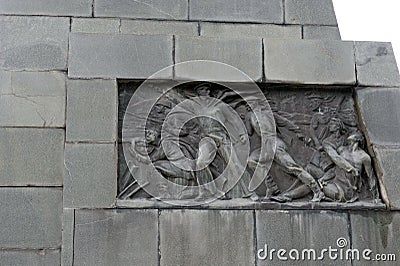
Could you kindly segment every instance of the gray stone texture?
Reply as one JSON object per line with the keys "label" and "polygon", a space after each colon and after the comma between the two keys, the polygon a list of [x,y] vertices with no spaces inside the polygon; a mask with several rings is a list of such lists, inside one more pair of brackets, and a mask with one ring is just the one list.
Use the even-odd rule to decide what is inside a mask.
{"label": "gray stone texture", "polygon": [[119,31],[120,23],[120,19],[111,19],[91,18],[72,18],[71,32],[90,33],[118,33]]}
{"label": "gray stone texture", "polygon": [[254,265],[254,248],[253,211],[237,211],[233,210],[229,211],[197,210],[163,210],[160,216],[160,244],[161,260],[160,265],[188,265]]}
{"label": "gray stone texture", "polygon": [[314,25],[331,25],[336,26],[337,24],[334,8],[332,0],[285,0],[285,24],[300,24],[305,25],[309,24]]}
{"label": "gray stone texture", "polygon": [[357,101],[360,111],[361,118],[366,129],[368,137],[371,143],[377,145],[400,145],[400,108],[399,104],[400,100],[400,88],[366,88],[357,90]]}
{"label": "gray stone texture", "polygon": [[0,251],[0,261],[2,266],[50,266],[59,265],[60,259],[60,250],[27,250],[13,251]]}
{"label": "gray stone texture", "polygon": [[356,84],[354,55],[352,42],[312,40],[280,40],[264,39],[265,61],[265,74],[267,81],[279,81],[292,83],[313,84]]}
{"label": "gray stone texture", "polygon": [[[0,126],[8,126],[12,127],[16,126],[33,127],[64,127],[65,123],[65,107],[66,97],[65,74],[58,72],[11,72],[10,82],[11,88],[6,89],[6,94],[0,95]],[[5,87],[9,86],[5,83]]]}
{"label": "gray stone texture", "polygon": [[69,18],[53,17],[31,17],[5,16],[0,18],[0,69],[19,70],[62,70],[66,69],[67,63],[68,39],[69,27],[70,22]]}
{"label": "gray stone texture", "polygon": [[158,35],[162,34],[169,35],[173,35],[198,36],[198,23],[192,22],[165,21],[135,20],[121,20],[121,33],[126,34],[149,35]]}
{"label": "gray stone texture", "polygon": [[0,0],[0,14],[15,15],[39,15],[62,16],[91,16],[92,10],[92,0],[67,0],[69,1],[61,0],[31,0],[27,1],[21,0]]}
{"label": "gray stone texture", "polygon": [[1,219],[0,236],[0,248],[16,249],[31,248],[29,249],[58,248],[61,246],[62,195],[62,190],[57,188],[0,188],[0,215]]}
{"label": "gray stone texture", "polygon": [[64,156],[64,131],[61,129],[40,129],[18,128],[0,128],[0,186],[62,186],[63,182],[63,174],[64,168],[63,164]]}
{"label": "gray stone texture", "polygon": [[[348,218],[347,214],[328,211],[256,211],[257,250],[264,249],[266,244],[268,247],[268,254],[273,249],[287,249],[285,256],[289,258],[289,250],[296,249],[301,252],[304,249],[313,249],[317,250],[317,257],[319,256],[322,249],[331,247],[337,249],[337,238],[345,238],[350,244],[350,238],[348,228]],[[351,261],[331,260],[327,259],[329,254],[325,254],[325,259],[320,261],[316,264],[310,264],[310,260],[297,260],[295,265],[351,265]],[[278,260],[276,251],[273,258],[273,265],[294,265],[294,260],[282,261]],[[265,260],[257,259],[257,265],[270,265],[271,261],[268,256]],[[261,252],[261,256],[266,255]]]}
{"label": "gray stone texture", "polygon": [[73,209],[68,209],[64,208],[63,210],[62,233],[62,241],[61,262],[61,266],[73,266],[73,259],[74,249],[73,245],[74,237],[75,215],[75,210]]}
{"label": "gray stone texture", "polygon": [[3,71],[0,70],[0,95],[8,94],[12,94],[11,81],[11,72]]}
{"label": "gray stone texture", "polygon": [[312,39],[331,40],[341,40],[341,37],[340,32],[338,27],[332,26],[304,26],[303,29],[303,38],[306,39]]}
{"label": "gray stone texture", "polygon": [[154,266],[158,265],[158,210],[77,210],[75,223],[74,258],[74,265],[99,265],[97,266],[120,265]]}
{"label": "gray stone texture", "polygon": [[202,36],[217,37],[252,37],[275,38],[285,39],[287,38],[302,39],[301,26],[293,25],[286,26],[270,24],[251,24],[217,23],[209,23],[205,22],[200,24],[201,34]]}
{"label": "gray stone texture", "polygon": [[378,166],[382,172],[382,178],[387,194],[390,204],[391,209],[400,210],[400,149],[392,149],[376,148],[375,150]]}
{"label": "gray stone texture", "polygon": [[[76,33],[70,35],[69,70],[69,76],[75,78],[130,78],[145,79],[156,72],[168,66],[172,65],[172,36],[144,36],[134,35],[88,34]],[[171,78],[172,72],[165,75],[165,78]]]}
{"label": "gray stone texture", "polygon": [[[175,44],[175,59],[176,63],[192,60],[210,60],[224,63],[234,67],[244,72],[252,79],[258,81],[262,79],[262,42],[261,38],[220,38],[198,37],[187,37],[177,36]],[[185,66],[181,68],[179,65],[175,67],[175,78],[201,79],[206,71],[214,73],[216,80],[227,81],[234,81],[237,77],[229,71],[225,71],[219,68],[213,69],[213,66],[206,66],[206,69],[193,69]]]}
{"label": "gray stone texture", "polygon": [[114,144],[66,144],[65,151],[65,167],[64,190],[63,198],[64,202],[64,207],[69,208],[104,208],[113,207],[116,195],[116,174],[115,151]]}
{"label": "gray stone texture", "polygon": [[279,0],[204,0],[199,1],[191,1],[189,6],[190,10],[189,15],[189,20],[212,21],[237,22],[256,22],[280,24],[283,24],[283,2]]}
{"label": "gray stone texture", "polygon": [[116,0],[112,1],[106,0],[95,0],[94,5],[94,15],[97,17],[122,17],[133,18],[156,19],[181,20],[186,20],[188,17],[188,0],[143,0],[139,1],[123,0]]}
{"label": "gray stone texture", "polygon": [[390,43],[374,42],[355,42],[356,65],[357,69],[357,76],[358,84],[362,86],[400,86],[400,76],[395,57],[392,47]]}
{"label": "gray stone texture", "polygon": [[365,249],[370,249],[372,252],[369,257],[375,259],[375,254],[395,254],[396,258],[396,261],[372,261],[364,260],[360,254],[360,261],[354,260],[353,265],[398,265],[400,242],[398,239],[398,233],[400,230],[400,214],[397,212],[360,212],[358,213],[351,213],[352,244],[353,248],[357,248],[361,253]]}
{"label": "gray stone texture", "polygon": [[115,80],[68,80],[66,131],[66,141],[112,142],[116,141],[117,121],[117,86]]}
{"label": "gray stone texture", "polygon": [[59,72],[12,72],[12,87],[14,95],[31,96],[60,96],[65,97],[66,93],[66,77],[65,73]]}

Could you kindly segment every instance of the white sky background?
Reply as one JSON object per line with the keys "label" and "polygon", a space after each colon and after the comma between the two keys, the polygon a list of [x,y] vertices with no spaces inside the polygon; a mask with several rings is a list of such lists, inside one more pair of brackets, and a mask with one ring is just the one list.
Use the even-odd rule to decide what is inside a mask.
{"label": "white sky background", "polygon": [[400,70],[400,0],[333,0],[337,19],[341,36],[343,40],[366,41],[374,41],[391,42],[396,56],[397,64]]}

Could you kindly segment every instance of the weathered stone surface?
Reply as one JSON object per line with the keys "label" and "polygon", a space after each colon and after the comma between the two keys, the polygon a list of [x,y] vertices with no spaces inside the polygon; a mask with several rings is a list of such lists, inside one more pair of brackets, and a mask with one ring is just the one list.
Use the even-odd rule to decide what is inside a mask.
{"label": "weathered stone surface", "polygon": [[91,141],[114,142],[116,138],[117,116],[117,86],[115,80],[68,80],[67,114],[66,125],[66,141]]}
{"label": "weathered stone surface", "polygon": [[254,265],[254,250],[253,241],[254,237],[253,226],[253,212],[249,211],[223,211],[219,210],[215,211],[183,210],[166,210],[161,212],[160,219],[160,239],[161,265]]}
{"label": "weathered stone surface", "polygon": [[30,250],[23,250],[19,251],[0,251],[0,261],[2,266],[27,266],[25,265],[34,266],[48,266],[59,265],[60,257],[60,250],[36,250],[38,251]]}
{"label": "weathered stone surface", "polygon": [[0,71],[0,95],[7,94],[12,94],[11,81],[11,72],[4,71]]}
{"label": "weathered stone surface", "polygon": [[91,210],[78,210],[76,213],[75,227],[74,254],[74,265],[123,265],[154,266],[158,265],[158,214],[157,210]]}
{"label": "weathered stone surface", "polygon": [[65,97],[66,93],[66,75],[61,72],[12,72],[12,88],[15,95],[32,96],[39,96],[43,95],[48,96],[61,96]]}
{"label": "weathered stone surface", "polygon": [[[273,255],[273,265],[286,265],[290,264],[303,265],[310,265],[310,260],[301,260],[302,253],[303,249],[316,249],[316,257],[321,256],[321,250],[330,246],[337,249],[337,239],[342,238],[346,239],[347,243],[350,243],[350,238],[348,228],[347,214],[327,211],[256,211],[257,249],[261,258],[257,258],[257,265],[268,265],[271,263],[270,254],[271,249],[277,249]],[[329,260],[327,252],[324,259],[317,262],[320,266],[322,261],[322,265],[351,265],[351,261],[333,260]],[[289,251],[296,248],[299,252],[300,260],[296,260],[289,258]],[[285,249],[287,253],[282,256],[288,257],[288,261],[279,260],[276,252],[280,249]],[[267,254],[265,252],[265,245],[267,245]],[[263,259],[266,254],[267,258]],[[260,252],[260,248],[264,250]]]}
{"label": "weathered stone surface", "polygon": [[69,24],[69,18],[39,17],[28,17],[6,16],[0,18],[0,36],[2,36],[0,40],[0,69],[19,70],[62,70],[66,69],[67,59]]}
{"label": "weathered stone surface", "polygon": [[[10,88],[7,89],[8,85],[5,82],[6,94],[0,95],[0,113],[3,113],[0,117],[0,126],[22,126],[45,127],[63,127],[65,124],[65,105],[66,97],[65,74],[58,72],[11,72],[10,83]],[[2,72],[8,75],[4,78],[7,82],[9,72]]]}
{"label": "weathered stone surface", "polygon": [[301,24],[324,25],[332,25],[336,26],[337,24],[334,8],[332,0],[286,0],[285,7],[285,22],[288,24]]}
{"label": "weathered stone surface", "polygon": [[400,107],[398,103],[400,102],[400,88],[366,88],[357,90],[357,100],[362,120],[366,128],[370,142],[374,144],[387,145],[400,145],[400,119],[399,121],[400,113]]}
{"label": "weathered stone surface", "polygon": [[63,180],[64,143],[64,131],[61,129],[39,129],[17,128],[0,128],[0,186],[62,186]]}
{"label": "weathered stone surface", "polygon": [[[120,35],[98,34],[87,34],[77,33],[70,35],[69,72],[69,77],[93,78],[97,77],[102,78],[146,78],[158,71],[168,66],[172,65],[172,36],[154,36]],[[165,78],[169,78],[173,75],[171,72],[168,77],[167,73]]]}
{"label": "weathered stone surface", "polygon": [[301,31],[301,26],[293,26],[295,25],[286,26],[270,24],[249,24],[209,23],[200,23],[201,34],[202,36],[219,37],[254,37],[275,38],[279,38],[284,39],[289,38],[300,39],[302,38]]}
{"label": "weathered stone surface", "polygon": [[[395,254],[396,261],[398,261],[400,247],[400,243],[398,239],[398,233],[400,230],[400,214],[397,212],[359,212],[350,214],[351,220],[352,242],[352,247],[358,249],[360,253],[360,260],[354,260],[352,265],[398,265],[393,259],[390,261],[387,255],[391,254]],[[362,252],[366,249],[372,250],[368,257],[372,259],[370,260],[363,259]],[[377,261],[376,254],[385,254],[388,261]]]}
{"label": "weathered stone surface", "polygon": [[45,127],[63,127],[65,124],[65,96],[37,96],[7,95],[0,95],[0,113],[2,114],[0,117],[0,125],[4,126]]}
{"label": "weathered stone surface", "polygon": [[62,243],[61,262],[61,266],[73,266],[73,256],[74,252],[73,248],[74,234],[75,214],[75,210],[73,209],[63,209],[62,233]]}
{"label": "weathered stone surface", "polygon": [[198,36],[198,23],[192,22],[186,22],[164,21],[137,20],[121,20],[121,33],[127,34],[150,35],[166,34],[167,35],[175,35]]}
{"label": "weathered stone surface", "polygon": [[265,55],[265,73],[267,81],[279,81],[310,84],[310,83],[321,84],[355,84],[356,79],[353,46],[353,42],[326,41],[314,40],[280,40],[264,39]]}
{"label": "weathered stone surface", "polygon": [[340,31],[339,33],[339,28],[334,26],[304,26],[303,29],[303,35],[304,39],[320,39],[325,40],[323,39],[330,40],[341,40]]}
{"label": "weathered stone surface", "polygon": [[278,24],[283,23],[283,5],[281,0],[245,0],[247,1],[239,0],[203,0],[201,1],[191,1],[190,4],[189,19],[192,20],[211,21],[254,22],[273,23]]}
{"label": "weathered stone surface", "polygon": [[119,31],[120,23],[120,19],[108,19],[88,18],[72,18],[71,32],[92,33],[118,33]]}
{"label": "weathered stone surface", "polygon": [[71,208],[90,208],[113,207],[116,195],[116,174],[115,151],[114,144],[66,144],[65,151],[65,167],[64,190],[63,198],[64,200],[64,207]]}
{"label": "weathered stone surface", "polygon": [[0,14],[17,15],[40,15],[63,16],[91,16],[92,10],[92,0],[70,0],[66,1],[62,0],[32,0],[28,1],[20,0],[0,0]]}
{"label": "weathered stone surface", "polygon": [[393,209],[400,210],[400,149],[393,149],[375,148],[377,162],[382,173],[382,177],[383,181],[390,203],[390,207]]}
{"label": "weathered stone surface", "polygon": [[[192,60],[209,60],[221,62],[237,68],[247,74],[254,80],[261,80],[262,76],[262,40],[259,38],[219,38],[197,37],[187,37],[177,36],[176,38],[175,59],[176,63]],[[175,77],[178,78],[201,79],[202,75],[201,69],[196,69],[196,70],[186,67],[175,66]],[[214,70],[215,75],[220,77],[220,80],[235,80],[236,77],[219,69]],[[208,68],[203,71],[210,72],[210,68]]]}
{"label": "weathered stone surface", "polygon": [[357,76],[358,84],[362,86],[400,86],[400,76],[395,57],[392,47],[390,43],[374,42],[355,42]]}
{"label": "weathered stone surface", "polygon": [[116,0],[112,1],[104,0],[95,0],[94,5],[94,13],[96,17],[120,17],[154,19],[183,20],[188,19],[188,0],[171,0],[167,1],[163,0],[144,0],[140,1],[122,0]]}
{"label": "weathered stone surface", "polygon": [[0,214],[2,225],[0,228],[0,248],[29,248],[33,249],[50,248],[59,248],[61,244],[62,194],[62,190],[55,188],[0,188]]}

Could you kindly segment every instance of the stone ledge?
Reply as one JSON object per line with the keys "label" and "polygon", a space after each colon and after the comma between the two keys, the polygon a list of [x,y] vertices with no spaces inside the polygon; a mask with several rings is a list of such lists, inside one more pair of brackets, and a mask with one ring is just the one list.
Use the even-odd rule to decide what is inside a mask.
{"label": "stone ledge", "polygon": [[116,18],[109,19],[95,18],[72,18],[71,31],[71,32],[76,33],[119,33],[120,21],[120,19]]}
{"label": "stone ledge", "polygon": [[312,84],[319,84],[323,85],[334,84],[347,84],[351,85],[356,83],[354,55],[352,42],[311,40],[280,40],[264,39],[265,67],[265,75],[267,81],[287,83]]}
{"label": "stone ledge", "polygon": [[60,250],[3,250],[0,253],[0,261],[2,266],[21,266],[25,265],[34,266],[55,265],[59,265],[60,261]]}
{"label": "stone ledge", "polygon": [[311,39],[330,40],[341,40],[341,36],[338,27],[330,26],[303,26],[303,38],[306,39]]}
{"label": "stone ledge", "polygon": [[194,22],[168,21],[161,21],[139,20],[126,20],[122,19],[121,22],[121,33],[124,34],[149,35],[174,35],[197,36],[198,34],[198,23]]}

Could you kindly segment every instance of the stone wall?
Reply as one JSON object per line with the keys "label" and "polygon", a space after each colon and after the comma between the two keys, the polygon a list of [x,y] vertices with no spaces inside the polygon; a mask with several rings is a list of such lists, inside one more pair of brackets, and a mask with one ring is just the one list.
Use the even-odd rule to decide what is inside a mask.
{"label": "stone wall", "polygon": [[[276,248],[334,246],[337,238],[344,236],[354,248],[369,248],[375,252],[395,253],[399,251],[400,211],[399,173],[400,149],[399,120],[400,80],[391,45],[387,43],[341,42],[331,0],[325,0],[167,0],[116,0],[22,1],[0,0],[0,214],[2,225],[0,232],[0,265],[266,265],[257,258],[257,250],[268,244]],[[146,79],[155,72],[170,65],[193,59],[206,59],[224,62],[240,69],[258,82],[355,86],[357,104],[380,178],[381,193],[387,206],[386,211],[260,210],[136,209],[116,208],[117,155],[117,79]],[[178,67],[166,75],[165,79],[190,78],[192,74]]]}

